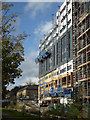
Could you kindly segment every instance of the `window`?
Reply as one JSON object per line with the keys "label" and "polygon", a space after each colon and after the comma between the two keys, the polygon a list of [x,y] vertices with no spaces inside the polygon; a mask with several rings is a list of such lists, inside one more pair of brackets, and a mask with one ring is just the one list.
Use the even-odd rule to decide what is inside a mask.
{"label": "window", "polygon": [[53,87],[53,83],[51,83],[51,87]]}
{"label": "window", "polygon": [[50,43],[49,41],[48,45],[49,47],[52,42],[50,39]]}
{"label": "window", "polygon": [[57,87],[57,79],[55,82],[55,87]]}
{"label": "window", "polygon": [[49,69],[48,67],[49,71],[51,67],[51,58],[49,58],[49,64],[48,62],[49,65]]}
{"label": "window", "polygon": [[48,58],[46,58],[46,72],[48,69]]}
{"label": "window", "polygon": [[67,27],[66,26],[65,24],[62,29],[61,28],[60,33],[63,31],[65,31],[63,30]]}
{"label": "window", "polygon": [[[61,22],[62,23],[65,19],[67,15],[66,15],[62,17]],[[71,8],[68,12],[69,15],[71,11]]]}
{"label": "window", "polygon": [[66,4],[62,10],[61,9],[60,16],[62,14],[66,7]]}
{"label": "window", "polygon": [[50,65],[50,71],[52,67],[52,58],[51,55],[49,59]]}
{"label": "window", "polygon": [[56,63],[58,66],[58,42],[57,45],[57,58]]}
{"label": "window", "polygon": [[61,23],[65,20],[66,16],[67,15],[63,16],[62,21],[61,19]]}
{"label": "window", "polygon": [[70,59],[70,30],[68,33],[68,56]]}
{"label": "window", "polygon": [[59,75],[59,72],[57,72],[57,75]]}
{"label": "window", "polygon": [[53,53],[53,66],[55,66],[55,44],[54,46],[53,50],[54,48]]}
{"label": "window", "polygon": [[39,81],[42,82],[44,80],[42,79]]}
{"label": "window", "polygon": [[71,11],[71,8],[68,12],[69,15]]}
{"label": "window", "polygon": [[66,66],[64,69],[60,70],[60,73],[64,73],[66,70]]}
{"label": "window", "polygon": [[48,79],[48,75],[46,78],[45,76],[45,80]]}
{"label": "window", "polygon": [[54,73],[54,76],[56,76],[56,73]]}
{"label": "window", "polygon": [[66,60],[66,36],[64,36],[61,40],[61,62]]}
{"label": "window", "polygon": [[51,78],[51,75],[49,75],[49,78]]}
{"label": "window", "polygon": [[70,83],[70,76],[67,76],[67,85],[71,84]]}
{"label": "window", "polygon": [[58,15],[57,18],[58,20]]}
{"label": "window", "polygon": [[62,86],[66,85],[66,77],[65,77],[63,78],[62,79]]}
{"label": "window", "polygon": [[67,66],[67,70],[70,70],[72,67],[72,65],[68,65],[70,66]]}
{"label": "window", "polygon": [[51,65],[50,62],[50,58],[49,56],[46,60],[46,73],[49,69],[50,70]]}
{"label": "window", "polygon": [[61,79],[59,79],[58,83],[61,87]]}
{"label": "window", "polygon": [[41,66],[41,74],[43,74],[43,65],[44,63],[42,61]]}
{"label": "window", "polygon": [[49,85],[46,85],[46,89],[48,86]]}
{"label": "window", "polygon": [[71,22],[71,18],[68,22],[68,26]]}
{"label": "window", "polygon": [[67,6],[68,5],[70,4],[70,0],[67,2]]}

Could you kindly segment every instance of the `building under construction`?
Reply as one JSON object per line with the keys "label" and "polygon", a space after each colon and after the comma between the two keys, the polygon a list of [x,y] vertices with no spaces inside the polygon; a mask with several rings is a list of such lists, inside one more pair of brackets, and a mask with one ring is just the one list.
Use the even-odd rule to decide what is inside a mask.
{"label": "building under construction", "polygon": [[74,88],[77,89],[77,92],[79,99],[80,100],[85,103],[85,102],[90,103],[90,2],[73,2],[73,76],[74,84]]}
{"label": "building under construction", "polygon": [[[36,59],[36,63],[39,63],[39,82],[38,93],[38,97],[39,101],[46,101],[51,103],[53,97],[53,103],[59,102],[60,103],[67,103],[67,98],[71,98],[71,88],[73,84],[73,78],[72,74],[73,70],[72,49],[72,0],[65,0],[63,4],[59,7],[58,6],[58,10],[56,14],[56,24],[53,24],[52,29],[47,33],[49,34],[45,35],[39,45],[39,55]],[[52,23],[54,23],[53,20],[52,18]]]}
{"label": "building under construction", "polygon": [[58,62],[56,62],[58,58],[57,57],[56,51],[57,49],[57,26],[55,23],[52,28],[48,33],[48,34],[44,36],[43,40],[40,42],[39,47],[39,55],[36,59],[36,63],[40,62],[39,63],[39,80],[38,84],[39,82],[38,93],[38,98],[40,102],[43,101],[49,101],[50,103],[51,98],[50,94],[49,94],[52,87],[53,87],[57,85],[56,81],[57,82],[58,81],[53,80],[55,79],[53,78],[57,76],[57,72],[56,69],[57,65],[56,63]]}
{"label": "building under construction", "polygon": [[52,28],[39,44],[39,55],[36,59],[36,63],[39,63],[39,80],[38,95],[38,99],[41,101],[46,101],[50,103],[52,102],[52,97],[53,99],[53,103],[57,102],[62,103],[68,103],[68,99],[71,99],[71,92],[75,94],[73,94],[74,99],[78,97],[83,103],[90,103],[90,11],[90,2],[72,2],[72,0],[65,0],[64,2],[59,8],[56,14],[56,23],[55,25],[54,23]]}

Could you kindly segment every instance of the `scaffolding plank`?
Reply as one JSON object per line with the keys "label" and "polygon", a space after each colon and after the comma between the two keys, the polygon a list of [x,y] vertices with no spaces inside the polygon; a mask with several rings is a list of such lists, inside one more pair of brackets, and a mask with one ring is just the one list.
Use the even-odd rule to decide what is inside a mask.
{"label": "scaffolding plank", "polygon": [[81,21],[77,24],[80,25],[81,22],[87,17],[88,17],[89,13],[85,13],[80,19],[79,21]]}
{"label": "scaffolding plank", "polygon": [[78,69],[74,71],[73,72],[73,73],[78,71]]}
{"label": "scaffolding plank", "polygon": [[90,96],[82,96],[85,98],[90,98]]}
{"label": "scaffolding plank", "polygon": [[90,28],[87,29],[87,30],[80,35],[77,39],[81,38],[84,34],[90,30]]}
{"label": "scaffolding plank", "polygon": [[79,53],[90,46],[90,44],[89,44],[83,48],[76,53]]}
{"label": "scaffolding plank", "polygon": [[87,62],[82,64],[77,67],[79,68],[83,66],[90,63],[90,61]]}
{"label": "scaffolding plank", "polygon": [[79,80],[79,82],[85,81],[89,79],[90,79],[90,77],[88,78]]}

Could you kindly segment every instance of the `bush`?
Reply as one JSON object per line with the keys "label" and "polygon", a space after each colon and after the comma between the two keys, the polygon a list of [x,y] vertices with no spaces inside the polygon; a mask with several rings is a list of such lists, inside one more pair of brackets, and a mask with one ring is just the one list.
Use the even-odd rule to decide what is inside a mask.
{"label": "bush", "polygon": [[[61,116],[61,118],[65,118],[67,120],[72,120],[83,119],[87,119],[87,109],[85,105],[83,105],[79,102],[80,103],[66,104],[68,105],[58,104],[58,105],[57,109],[52,108],[48,110],[48,111],[43,113],[43,116],[47,117],[47,118],[51,116],[49,115],[54,115]],[[88,114],[89,116],[89,113]]]}

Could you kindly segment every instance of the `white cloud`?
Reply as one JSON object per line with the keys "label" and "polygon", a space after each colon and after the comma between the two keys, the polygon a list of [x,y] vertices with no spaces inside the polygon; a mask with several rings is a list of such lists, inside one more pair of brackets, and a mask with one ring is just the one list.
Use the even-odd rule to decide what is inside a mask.
{"label": "white cloud", "polygon": [[37,28],[35,28],[34,33],[34,34],[39,35],[37,34],[42,35],[47,34],[47,32],[51,29],[52,25],[52,22],[51,21],[47,21],[45,22],[44,22],[40,24],[39,24]]}
{"label": "white cloud", "polygon": [[[22,76],[23,74],[22,78],[24,81],[25,82],[29,80],[30,78],[33,82],[34,79],[34,82],[38,82],[36,81],[35,81],[38,76],[38,66],[35,62],[35,58],[37,57],[38,53],[38,51],[33,51],[31,52],[25,56],[25,60],[21,66],[21,67],[23,71],[23,72]],[[33,81],[32,79],[33,77]],[[37,80],[38,80],[38,79],[37,78]]]}
{"label": "white cloud", "polygon": [[47,9],[48,11],[48,7],[49,9],[52,3],[48,3],[40,2],[28,2],[24,9],[26,13],[27,12],[30,11],[30,17],[34,18],[37,14],[37,12],[42,13],[44,13]]}
{"label": "white cloud", "polygon": [[25,60],[21,66],[21,67],[23,70],[23,76],[37,77],[38,75],[38,66],[35,62],[35,58],[37,57],[38,53],[38,51],[33,51],[31,52],[25,56]]}
{"label": "white cloud", "polygon": [[52,26],[52,22],[51,21],[47,21],[45,22],[41,22],[37,27],[36,29],[35,27],[34,33],[36,37],[35,36],[34,44],[39,43],[39,42],[44,36],[44,34],[47,34],[51,28]]}

